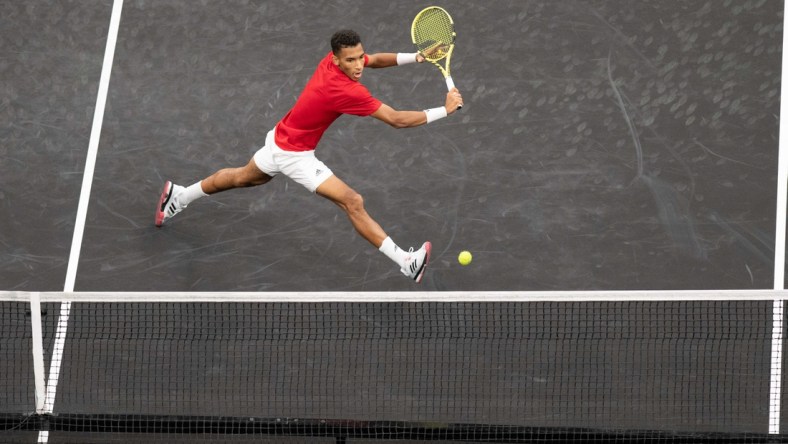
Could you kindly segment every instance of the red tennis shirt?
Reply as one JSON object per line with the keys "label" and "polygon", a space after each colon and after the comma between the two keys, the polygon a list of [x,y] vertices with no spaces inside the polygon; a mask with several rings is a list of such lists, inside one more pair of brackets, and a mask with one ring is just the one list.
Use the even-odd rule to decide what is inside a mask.
{"label": "red tennis shirt", "polygon": [[[342,114],[365,116],[372,114],[381,106],[381,102],[372,96],[365,86],[347,76],[331,61],[334,54],[330,53],[320,62],[294,106],[275,127],[275,144],[285,151],[307,151],[314,150],[326,129]],[[365,67],[369,57],[365,55]]]}

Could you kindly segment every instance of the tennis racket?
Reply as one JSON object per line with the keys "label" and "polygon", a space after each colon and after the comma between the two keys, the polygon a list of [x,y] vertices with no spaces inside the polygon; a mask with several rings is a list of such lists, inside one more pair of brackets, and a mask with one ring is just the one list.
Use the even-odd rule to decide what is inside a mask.
{"label": "tennis racket", "polygon": [[[412,40],[418,51],[425,59],[437,67],[444,76],[448,90],[452,90],[455,86],[450,73],[450,61],[454,46],[456,34],[454,30],[454,23],[450,15],[445,9],[435,6],[430,6],[419,12],[413,20],[411,31]],[[445,60],[444,67],[438,62]]]}

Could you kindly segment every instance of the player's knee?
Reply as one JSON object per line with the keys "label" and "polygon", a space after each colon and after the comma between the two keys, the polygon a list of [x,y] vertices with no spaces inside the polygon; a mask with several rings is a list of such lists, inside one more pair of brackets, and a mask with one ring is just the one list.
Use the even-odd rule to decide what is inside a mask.
{"label": "player's knee", "polygon": [[364,201],[363,196],[354,191],[349,193],[345,200],[345,207],[348,213],[360,213],[364,211]]}
{"label": "player's knee", "polygon": [[236,187],[250,187],[263,184],[270,180],[270,177],[256,169],[252,169],[248,167],[243,168],[239,168],[232,171],[234,182]]}

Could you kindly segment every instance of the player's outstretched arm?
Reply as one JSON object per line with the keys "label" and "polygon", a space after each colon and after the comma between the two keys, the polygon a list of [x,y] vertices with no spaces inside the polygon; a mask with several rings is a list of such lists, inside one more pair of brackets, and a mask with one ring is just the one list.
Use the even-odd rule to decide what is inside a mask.
{"label": "player's outstretched arm", "polygon": [[456,88],[448,92],[446,98],[446,104],[442,107],[434,108],[421,111],[399,111],[394,109],[386,104],[382,104],[372,116],[386,123],[395,128],[407,128],[416,127],[436,120],[447,116],[454,113],[462,103],[462,98],[458,90]]}
{"label": "player's outstretched arm", "polygon": [[423,56],[417,53],[376,53],[374,54],[368,54],[369,60],[366,66],[372,68],[383,68],[416,62],[421,63],[425,60]]}

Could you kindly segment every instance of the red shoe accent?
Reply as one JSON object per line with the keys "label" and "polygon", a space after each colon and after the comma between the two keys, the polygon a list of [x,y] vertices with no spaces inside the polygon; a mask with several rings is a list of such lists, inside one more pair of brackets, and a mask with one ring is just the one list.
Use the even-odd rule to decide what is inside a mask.
{"label": "red shoe accent", "polygon": [[424,242],[425,251],[426,249],[426,254],[424,260],[424,262],[415,279],[415,283],[420,283],[423,277],[426,270],[427,265],[428,265],[431,253],[431,242]]}
{"label": "red shoe accent", "polygon": [[155,220],[155,226],[160,227],[162,226],[165,216],[164,210],[172,194],[173,189],[173,185],[171,181],[166,181],[163,188],[160,198],[159,203],[156,209]]}

